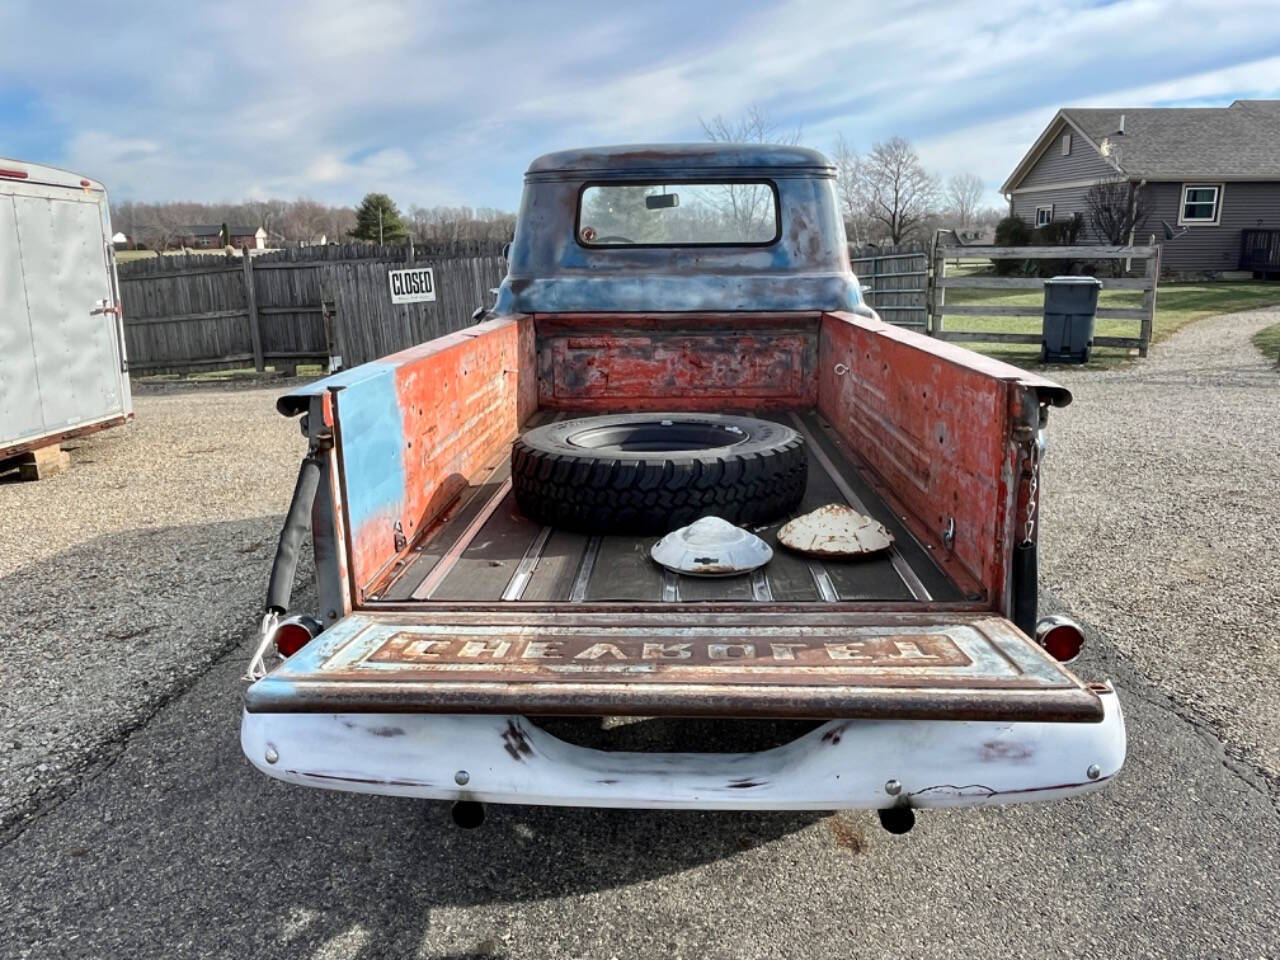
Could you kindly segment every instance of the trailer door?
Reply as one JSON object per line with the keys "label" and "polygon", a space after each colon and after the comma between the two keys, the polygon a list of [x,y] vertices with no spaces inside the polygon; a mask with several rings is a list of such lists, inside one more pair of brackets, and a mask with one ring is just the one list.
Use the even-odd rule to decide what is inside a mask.
{"label": "trailer door", "polygon": [[114,301],[105,253],[102,214],[96,197],[17,196],[13,197],[19,249],[44,433],[124,414],[125,403],[114,313],[102,310]]}
{"label": "trailer door", "polygon": [[16,212],[12,196],[0,195],[0,443],[8,439],[38,435],[45,432],[39,397],[39,387],[36,375],[34,352],[21,259],[16,254],[18,243]]}

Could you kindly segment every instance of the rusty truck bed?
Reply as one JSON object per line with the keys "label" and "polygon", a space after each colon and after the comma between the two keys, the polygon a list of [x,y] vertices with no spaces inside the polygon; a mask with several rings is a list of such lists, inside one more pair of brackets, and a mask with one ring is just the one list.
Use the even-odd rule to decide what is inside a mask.
{"label": "rusty truck bed", "polygon": [[[319,592],[330,597],[324,632],[247,690],[246,709],[265,712],[892,718],[1101,722],[1101,698],[1010,622],[1009,565],[1015,513],[1023,503],[1015,435],[1039,422],[1040,404],[1059,400],[1062,389],[961,351],[847,313],[779,316],[513,317],[486,323],[283,398],[284,413],[307,412],[316,447],[335,446],[322,496],[342,522],[317,531]],[[893,551],[857,561],[812,560],[782,548],[754,575],[705,579],[666,574],[649,556],[654,536],[583,535],[543,526],[520,514],[510,488],[510,443],[519,431],[580,412],[666,409],[744,412],[790,424],[805,437],[810,470],[803,510],[845,501],[882,522],[896,538]],[[759,531],[775,546],[778,523]]]}
{"label": "rusty truck bed", "polygon": [[[810,478],[800,513],[828,503],[848,503],[876,518],[892,532],[896,545],[888,553],[851,561],[807,559],[777,545],[781,520],[756,531],[774,547],[774,559],[752,575],[712,578],[683,576],[662,570],[648,555],[658,536],[591,536],[543,527],[521,514],[511,493],[509,458],[501,457],[479,482],[465,489],[443,520],[428,532],[383,588],[366,599],[376,603],[540,602],[544,603],[837,602],[948,604],[981,598],[965,596],[935,559],[936,545],[920,543],[877,490],[875,476],[838,441],[819,413],[781,412],[763,415],[797,428],[806,438]],[[548,421],[553,416],[544,412],[530,420],[529,428]]]}
{"label": "rusty truck bed", "polygon": [[[648,557],[656,536],[589,536],[543,527],[520,514],[510,488],[509,446],[501,448],[370,589],[356,608],[248,690],[245,707],[252,713],[408,713],[926,719],[1099,722],[1104,714],[1098,691],[1081,682],[999,613],[940,542],[902,507],[883,479],[854,453],[817,410],[760,412],[795,427],[805,438],[810,470],[802,512],[830,502],[847,502],[881,521],[895,535],[894,551],[857,561],[813,560],[776,546],[777,522],[759,530],[776,548],[772,562],[752,576],[697,578],[666,573]],[[574,412],[544,410],[528,418],[527,429]]]}

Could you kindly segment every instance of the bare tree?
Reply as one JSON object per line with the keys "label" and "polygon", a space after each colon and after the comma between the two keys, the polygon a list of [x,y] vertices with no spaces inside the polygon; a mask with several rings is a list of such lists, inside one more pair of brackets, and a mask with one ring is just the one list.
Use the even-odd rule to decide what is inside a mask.
{"label": "bare tree", "polygon": [[240,206],[248,213],[248,226],[261,227],[267,232],[269,240],[281,240],[286,239],[280,230],[280,221],[287,212],[289,204],[285,201],[272,199],[257,201],[252,201]]}
{"label": "bare tree", "polygon": [[410,212],[410,225],[417,243],[428,247],[441,244],[470,245],[478,247],[503,243],[510,240],[514,232],[515,215],[491,208],[480,208],[439,206],[428,208],[413,206]]}
{"label": "bare tree", "polygon": [[273,231],[286,241],[299,241],[305,243],[314,243],[321,237],[336,239],[346,233],[330,233],[330,224],[334,209],[316,201],[301,197],[298,200],[288,203],[273,225]]}
{"label": "bare tree", "polygon": [[985,192],[985,185],[981,178],[971,173],[953,175],[947,183],[946,194],[946,201],[955,218],[957,228],[967,228],[976,221],[978,209]]}
{"label": "bare tree", "polygon": [[1130,244],[1135,233],[1142,230],[1151,212],[1150,194],[1143,192],[1139,184],[1117,177],[1097,182],[1087,191],[1084,198],[1089,224],[1095,236],[1112,245],[1121,246]]}
{"label": "bare tree", "polygon": [[900,136],[875,145],[862,164],[862,178],[870,217],[884,226],[892,243],[897,245],[914,233],[933,212],[937,205],[939,190],[936,178],[925,169],[912,145]]}
{"label": "bare tree", "polygon": [[843,135],[839,135],[835,143],[834,156],[836,171],[836,185],[839,204],[848,240],[856,245],[863,245],[868,239],[866,226],[867,199],[863,193],[862,160],[857,151],[848,144]]}
{"label": "bare tree", "polygon": [[[176,244],[191,225],[218,225],[262,227],[268,231],[268,247],[298,242],[314,243],[323,238],[328,242],[341,242],[357,227],[356,211],[350,206],[334,207],[305,197],[294,200],[265,199],[235,203],[210,204],[181,202],[151,203],[128,201],[112,203],[113,227],[152,248],[163,249]],[[420,244],[448,248],[469,248],[481,252],[496,250],[513,236],[515,217],[513,213],[487,208],[475,209],[464,207],[413,208],[412,222],[406,221]]]}
{"label": "bare tree", "polygon": [[[783,131],[766,112],[752,104],[737,121],[726,121],[720,114],[709,121],[700,117],[701,125],[708,140],[715,142],[796,145],[799,141],[802,131],[798,127],[791,131]],[[763,185],[731,185],[722,187],[718,204],[721,214],[736,224],[735,228],[741,236],[753,235],[759,226],[773,216],[772,191]]]}
{"label": "bare tree", "polygon": [[755,105],[751,105],[737,121],[726,121],[720,114],[709,120],[698,118],[708,140],[716,142],[762,143],[789,145],[796,145],[801,137],[801,129],[797,127],[790,131],[783,131],[767,113]]}
{"label": "bare tree", "polygon": [[187,209],[183,204],[145,204],[134,204],[132,219],[134,226],[134,239],[155,250],[165,250],[181,236],[182,228],[192,221],[186,219]]}

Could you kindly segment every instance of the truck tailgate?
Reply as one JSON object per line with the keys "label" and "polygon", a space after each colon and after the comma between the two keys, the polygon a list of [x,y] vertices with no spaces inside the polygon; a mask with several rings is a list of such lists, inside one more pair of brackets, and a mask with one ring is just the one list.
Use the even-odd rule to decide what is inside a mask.
{"label": "truck tailgate", "polygon": [[395,712],[674,716],[896,718],[1101,722],[1104,712],[1098,696],[1006,620],[990,613],[896,613],[761,611],[746,612],[558,611],[554,612],[428,611],[350,614],[246,691],[249,712]]}

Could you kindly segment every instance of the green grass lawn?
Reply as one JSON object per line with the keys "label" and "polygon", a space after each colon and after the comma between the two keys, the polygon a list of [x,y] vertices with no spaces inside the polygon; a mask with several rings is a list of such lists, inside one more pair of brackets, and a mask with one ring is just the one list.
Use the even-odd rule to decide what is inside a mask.
{"label": "green grass lawn", "polygon": [[116,263],[122,263],[137,260],[155,257],[155,252],[148,250],[116,250],[115,255]]}
{"label": "green grass lawn", "polygon": [[[1159,284],[1152,342],[1159,342],[1190,322],[1218,314],[1280,304],[1280,284],[1259,282],[1217,282],[1173,283]],[[1013,306],[1042,306],[1044,293],[1039,290],[975,289],[964,288],[946,290],[946,303],[952,305],[983,304]],[[959,316],[944,318],[945,329],[960,331],[982,331],[1036,334],[1042,329],[1040,317],[1000,317]],[[1039,346],[1032,344],[966,343],[962,345],[1020,366],[1033,366],[1039,364]],[[1138,336],[1141,321],[1134,319],[1098,319],[1095,332],[1099,336]],[[1107,291],[1104,287],[1099,299],[1099,307],[1142,307],[1142,292],[1137,290]],[[1124,349],[1099,347],[1093,350],[1089,367],[1109,367],[1127,361],[1132,352]]]}
{"label": "green grass lawn", "polygon": [[1273,361],[1280,362],[1280,324],[1276,324],[1260,330],[1252,339],[1255,346],[1267,357]]}

